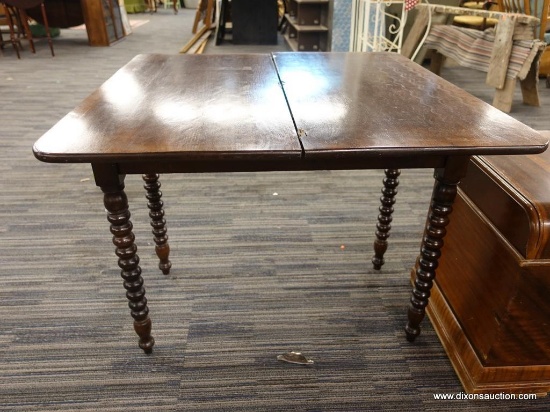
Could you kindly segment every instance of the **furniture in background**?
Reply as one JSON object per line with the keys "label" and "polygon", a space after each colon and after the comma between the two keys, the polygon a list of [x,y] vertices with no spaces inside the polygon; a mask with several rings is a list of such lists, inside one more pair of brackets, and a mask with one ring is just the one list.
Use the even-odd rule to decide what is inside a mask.
{"label": "furniture in background", "polygon": [[0,48],[3,50],[5,46],[3,35],[6,34],[9,36],[9,40],[12,45],[14,50],[16,53],[18,58],[20,58],[20,54],[18,50],[22,48],[21,42],[21,38],[26,36],[22,28],[22,24],[17,21],[18,15],[14,15],[14,11],[8,7],[0,3],[0,26],[7,27],[7,29],[5,28],[0,31]]}
{"label": "furniture in background", "polygon": [[174,14],[178,14],[178,12],[179,4],[180,0],[164,0],[164,9],[171,8],[173,9],[174,13]]}
{"label": "furniture in background", "polygon": [[416,7],[425,9],[425,13],[441,13],[451,15],[473,15],[489,18],[497,18],[499,22],[494,30],[482,31],[447,25],[436,25],[428,27],[426,22],[417,21],[421,32],[427,29],[429,33],[424,44],[426,48],[435,50],[432,56],[432,70],[436,73],[440,73],[444,55],[450,57],[463,66],[487,72],[486,84],[495,87],[494,106],[505,112],[510,112],[516,81],[520,81],[524,104],[540,106],[538,94],[538,61],[544,46],[546,21],[548,13],[549,0],[498,0],[499,12],[421,4]]}
{"label": "furniture in background", "polygon": [[550,28],[550,4],[549,6],[548,15],[546,28],[545,39],[547,45],[542,54],[540,59],[539,72],[539,76],[546,77],[546,87],[550,89]]}
{"label": "furniture in background", "polygon": [[277,0],[231,0],[232,44],[244,44],[273,45],[278,43],[278,7]]}
{"label": "furniture in background", "polygon": [[[454,16],[440,13],[436,14],[428,12],[427,8],[418,7],[418,3],[414,8],[409,11],[407,21],[404,28],[404,39],[401,51],[401,54],[410,58],[420,64],[423,63],[426,57],[426,50],[422,45],[427,35],[426,31],[426,27],[438,24],[452,24],[454,20]],[[435,5],[450,6],[456,7],[460,4],[460,0],[432,0],[428,3]],[[426,0],[420,0],[419,3],[420,4]]]}
{"label": "furniture in background", "polygon": [[279,17],[278,30],[282,33],[283,33],[287,26],[288,22],[287,17],[289,8],[290,8],[289,0],[277,0],[278,8],[278,19]]}
{"label": "furniture in background", "polygon": [[[201,54],[205,47],[212,30],[216,28],[216,44],[222,40],[225,33],[225,19],[221,17],[226,15],[225,10],[229,0],[200,0],[197,5],[194,22],[192,28],[193,37],[180,49],[180,53]],[[216,22],[216,13],[221,9],[223,10]],[[201,22],[204,24],[199,28]],[[218,8],[216,4],[218,2]]]}
{"label": "furniture in background", "polygon": [[147,0],[124,0],[124,5],[126,10],[129,14],[146,12],[150,7]]}
{"label": "furniture in background", "polygon": [[287,43],[293,51],[330,51],[329,35],[331,23],[329,16],[329,0],[288,0],[287,13],[284,18],[286,23],[284,38]]}
{"label": "furniture in background", "polygon": [[[458,15],[453,17],[453,24],[462,27],[474,28],[480,30],[485,30],[486,28],[493,27],[498,23],[498,19],[478,16],[468,15]],[[490,10],[494,8],[495,3],[489,1],[481,0],[474,1],[462,1],[458,6],[469,9],[480,10]]]}
{"label": "furniture in background", "polygon": [[[10,39],[15,50],[18,58],[20,58],[20,53],[19,48],[21,44],[20,41],[20,34],[23,33],[28,41],[31,50],[34,54],[36,52],[32,33],[29,24],[29,18],[27,11],[34,8],[39,10],[42,19],[41,23],[45,26],[45,32],[52,57],[55,56],[48,18],[45,10],[44,0],[1,0],[7,10],[6,17],[8,19],[10,28]],[[14,27],[17,27],[18,34],[14,32]]]}
{"label": "furniture in background", "polygon": [[[75,27],[85,23],[82,8],[82,0],[48,0],[44,3],[49,24],[53,27],[64,28]],[[39,23],[43,25],[43,18],[39,8],[31,8],[26,11],[30,17]]]}
{"label": "furniture in background", "polygon": [[[89,46],[109,46],[125,37],[121,11],[117,0],[47,0],[45,3],[46,14],[51,27],[65,28],[74,27],[85,24],[88,37]],[[43,18],[36,8],[28,10],[28,14],[36,21],[43,24]]]}
{"label": "furniture in background", "polygon": [[81,0],[85,23],[89,41],[91,46],[108,46],[124,38],[124,34],[122,18],[119,5],[117,0]]}
{"label": "furniture in background", "polygon": [[[204,25],[203,28],[205,27],[208,29],[210,29],[215,19],[215,13],[216,5],[214,0],[199,0],[196,11],[192,31],[193,34],[200,33],[199,28],[199,23],[202,21]],[[226,2],[229,0],[223,0]]]}
{"label": "furniture in background", "polygon": [[215,18],[216,22],[215,35],[215,45],[220,45],[223,41],[225,37],[226,33],[231,32],[232,27],[231,6],[231,1],[227,0],[217,0],[215,8]]}
{"label": "furniture in background", "polygon": [[[470,155],[538,154],[547,148],[548,140],[526,126],[396,53],[288,53],[221,55],[140,55],[118,71],[97,90],[35,143],[33,150],[38,160],[56,163],[91,163],[96,183],[104,193],[104,203],[140,347],[147,353],[152,351],[154,343],[144,286],[124,183],[125,174],[143,174],[159,268],[166,274],[170,273],[169,247],[158,173],[181,173],[267,171],[293,171],[386,168],[375,242],[374,268],[381,269],[389,233],[399,168],[433,168],[435,181],[420,251],[406,330],[407,339],[412,341],[418,336],[441,254],[447,225],[459,182],[466,174]],[[134,86],[121,93],[119,88],[129,82]],[[462,245],[464,254],[470,253],[467,243]],[[160,102],[169,102],[166,108],[158,106]],[[464,127],[463,119],[469,119],[468,127]],[[204,99],[206,84],[209,98]]]}
{"label": "furniture in background", "polygon": [[[550,390],[550,304],[548,297],[550,293],[550,151],[538,155],[516,156],[481,156],[472,158],[467,175],[460,184],[457,199],[453,207],[452,222],[448,225],[444,253],[440,261],[428,311],[431,320],[463,385],[468,392],[506,392],[547,394]],[[550,139],[550,130],[542,134]]]}
{"label": "furniture in background", "polygon": [[127,36],[133,33],[132,28],[128,17],[128,13],[126,11],[124,3],[124,0],[115,0],[119,2],[118,3],[120,12],[124,36]]}
{"label": "furniture in background", "polygon": [[[216,45],[220,44],[224,41],[226,34],[231,33],[231,40],[233,44],[251,44],[264,45],[277,44],[278,40],[279,14],[279,2],[275,0],[218,0],[216,6],[215,20],[217,21],[215,33],[216,41]],[[196,27],[200,16],[206,19],[209,14],[206,0],[201,0],[198,7],[193,32],[196,33]],[[206,27],[208,25],[204,19]]]}
{"label": "furniture in background", "polygon": [[355,11],[356,18],[352,22],[352,38],[350,51],[371,52],[379,52],[384,51],[401,53],[402,44],[404,37],[404,32],[408,18],[408,13],[410,9],[406,6],[406,0],[358,0],[353,2],[352,6]]}
{"label": "furniture in background", "polygon": [[540,60],[539,71],[539,76],[544,77],[546,77],[546,87],[550,89],[550,45],[547,45],[544,51],[541,56]]}

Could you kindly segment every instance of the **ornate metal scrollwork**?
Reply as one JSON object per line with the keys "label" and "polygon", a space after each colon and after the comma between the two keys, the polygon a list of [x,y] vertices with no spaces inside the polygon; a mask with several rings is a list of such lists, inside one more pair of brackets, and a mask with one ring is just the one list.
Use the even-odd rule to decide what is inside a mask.
{"label": "ornate metal scrollwork", "polygon": [[[352,37],[350,48],[353,51],[368,51],[377,52],[384,51],[400,53],[403,40],[403,33],[407,18],[408,11],[405,8],[405,0],[354,0],[353,8],[354,10],[354,16],[352,24]],[[388,7],[394,5],[398,5],[394,13],[388,11]]]}

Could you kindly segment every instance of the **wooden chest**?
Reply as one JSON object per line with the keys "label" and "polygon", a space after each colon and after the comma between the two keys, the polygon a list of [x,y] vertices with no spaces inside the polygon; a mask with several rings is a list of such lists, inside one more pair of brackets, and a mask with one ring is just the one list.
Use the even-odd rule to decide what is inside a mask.
{"label": "wooden chest", "polygon": [[[472,158],[467,177],[461,184],[445,241],[444,250],[432,292],[428,313],[461,381],[468,392],[484,392],[547,393],[550,389],[550,150],[540,155],[480,157]],[[541,133],[550,136],[550,132]]]}

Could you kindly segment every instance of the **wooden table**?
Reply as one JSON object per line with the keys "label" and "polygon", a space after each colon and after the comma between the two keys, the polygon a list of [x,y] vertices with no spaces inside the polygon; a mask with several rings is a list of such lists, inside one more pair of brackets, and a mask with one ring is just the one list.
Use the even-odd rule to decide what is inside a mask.
{"label": "wooden table", "polygon": [[127,199],[124,189],[125,174],[143,174],[160,269],[166,274],[170,271],[169,247],[158,173],[238,172],[243,171],[286,171],[385,168],[386,175],[375,242],[374,267],[381,269],[388,238],[400,168],[434,168],[435,183],[420,252],[406,329],[407,338],[412,341],[420,332],[419,324],[424,317],[458,183],[464,175],[470,155],[539,153],[545,150],[549,142],[533,130],[399,55],[387,53],[278,53],[271,55],[138,55],[36,142],[33,150],[39,161],[64,163],[91,163],[96,183],[104,193],[104,202],[132,315],[140,347],[149,354],[154,343]]}

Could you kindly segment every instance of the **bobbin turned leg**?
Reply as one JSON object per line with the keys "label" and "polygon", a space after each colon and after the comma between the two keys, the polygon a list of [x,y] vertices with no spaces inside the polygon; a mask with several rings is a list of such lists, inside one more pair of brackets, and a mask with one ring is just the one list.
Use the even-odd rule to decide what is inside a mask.
{"label": "bobbin turned leg", "polygon": [[116,165],[92,165],[96,182],[104,194],[104,203],[107,214],[107,218],[110,223],[110,230],[113,235],[113,242],[116,247],[115,252],[118,257],[118,264],[121,269],[121,275],[124,280],[123,284],[125,288],[131,315],[134,319],[134,329],[139,337],[139,346],[146,353],[151,353],[154,345],[154,339],[151,335],[151,321],[148,315],[149,311],[139,264],[139,258],[137,254],[137,248],[134,242],[135,238],[129,212],[127,196],[124,191],[124,175],[118,175]]}
{"label": "bobbin turned leg", "polygon": [[384,171],[386,176],[383,181],[384,186],[382,190],[381,205],[379,208],[378,223],[377,222],[376,238],[374,242],[374,250],[375,254],[372,259],[374,269],[380,270],[384,262],[384,258],[383,258],[388,246],[387,240],[390,234],[389,232],[391,228],[392,216],[394,210],[393,206],[395,203],[395,197],[397,193],[397,187],[399,183],[398,178],[400,174],[400,170],[396,169],[387,169]]}
{"label": "bobbin turned leg", "polygon": [[416,274],[408,314],[408,322],[405,328],[407,339],[412,342],[420,333],[420,324],[425,316],[426,308],[429,302],[430,292],[435,278],[442,247],[444,243],[443,239],[446,234],[446,227],[449,222],[449,218],[457,191],[457,186],[460,180],[465,174],[469,158],[458,157],[450,159],[445,169],[436,169],[434,175],[435,181],[429,210],[419,256],[416,263]]}
{"label": "bobbin turned leg", "polygon": [[160,260],[159,267],[165,276],[170,273],[171,263],[168,258],[169,258],[170,247],[169,246],[166,225],[166,221],[164,218],[163,201],[161,199],[163,193],[159,190],[161,186],[158,174],[144,174],[142,177],[145,183],[144,187],[146,190],[146,197],[148,200],[149,215],[151,219],[152,232],[154,236],[156,254]]}

